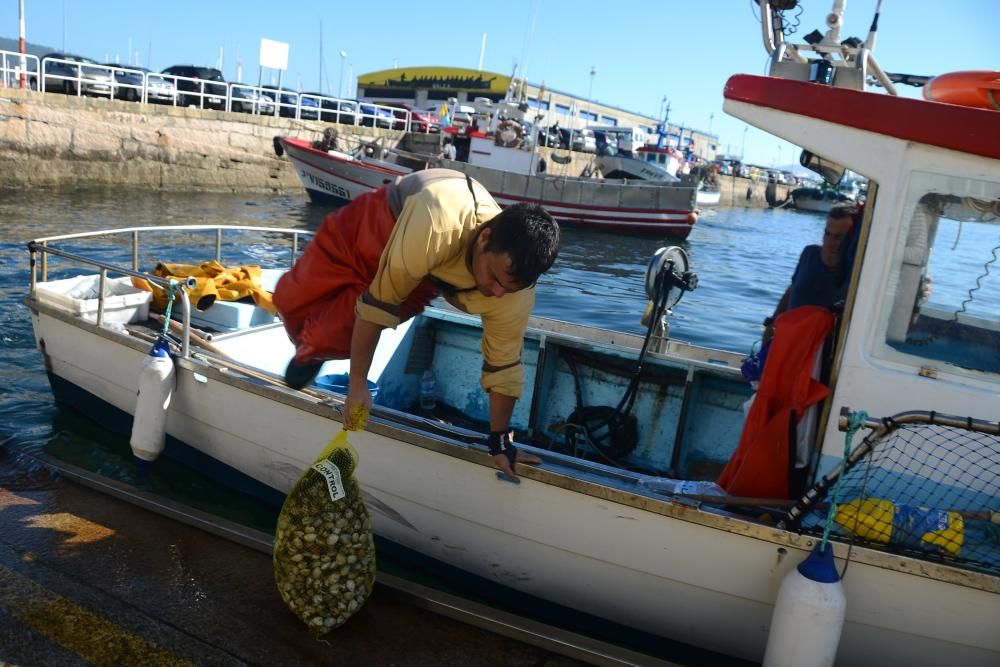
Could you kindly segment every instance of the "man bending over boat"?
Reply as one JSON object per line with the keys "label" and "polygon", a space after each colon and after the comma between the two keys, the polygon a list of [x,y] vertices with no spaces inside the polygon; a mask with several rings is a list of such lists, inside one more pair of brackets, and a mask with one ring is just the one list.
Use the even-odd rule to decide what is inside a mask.
{"label": "man bending over boat", "polygon": [[435,168],[406,175],[328,215],[299,260],[278,282],[273,301],[297,350],[286,370],[286,383],[297,390],[312,382],[326,359],[351,359],[349,387],[344,408],[344,428],[363,428],[349,418],[359,406],[372,407],[366,379],[382,329],[396,326],[420,313],[432,299],[441,294],[458,309],[481,316],[483,331],[481,347],[484,359],[480,384],[490,398],[490,452],[502,472],[515,479],[514,462],[539,463],[538,457],[518,452],[511,442],[509,421],[524,384],[524,370],[520,360],[527,323],[534,301],[534,286],[539,276],[550,268],[559,251],[559,226],[540,205],[517,204],[502,210],[482,185],[460,172]]}

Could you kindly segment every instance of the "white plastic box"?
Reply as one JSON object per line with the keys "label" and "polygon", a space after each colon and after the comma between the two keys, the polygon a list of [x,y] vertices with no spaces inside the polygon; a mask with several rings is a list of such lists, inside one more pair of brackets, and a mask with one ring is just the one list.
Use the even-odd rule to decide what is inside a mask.
{"label": "white plastic box", "polygon": [[[36,296],[39,300],[95,324],[97,319],[99,275],[82,275],[76,277],[40,283],[36,284]],[[152,296],[151,292],[134,287],[128,277],[105,280],[104,323],[129,323],[148,319],[149,306]]]}
{"label": "white plastic box", "polygon": [[[230,332],[275,322],[276,316],[252,303],[222,301],[217,299],[213,305],[204,311],[200,311],[192,307],[191,316],[191,323],[195,326],[220,332]],[[284,274],[286,270],[270,269],[262,269],[261,284],[263,289],[273,292],[280,277]],[[180,321],[182,316],[179,307],[174,307],[173,318]]]}

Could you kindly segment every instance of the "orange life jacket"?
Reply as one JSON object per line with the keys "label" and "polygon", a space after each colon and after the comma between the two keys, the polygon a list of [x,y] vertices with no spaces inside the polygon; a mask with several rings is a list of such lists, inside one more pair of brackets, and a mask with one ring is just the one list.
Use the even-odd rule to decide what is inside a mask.
{"label": "orange life jacket", "polygon": [[775,331],[759,388],[744,425],[739,444],[717,481],[729,494],[737,496],[772,498],[789,498],[792,445],[796,423],[803,417],[807,408],[825,398],[830,390],[812,377],[815,356],[833,325],[834,317],[830,310],[815,306],[803,306],[783,313],[775,322]]}
{"label": "orange life jacket", "polygon": [[[274,304],[282,318],[287,332],[297,346],[296,362],[349,358],[351,338],[355,321],[355,305],[358,297],[368,289],[377,272],[381,256],[396,223],[388,204],[385,187],[361,196],[326,216],[320,229],[291,269],[278,282],[273,297]],[[420,313],[439,291],[425,279],[399,307],[400,320],[404,321]]]}

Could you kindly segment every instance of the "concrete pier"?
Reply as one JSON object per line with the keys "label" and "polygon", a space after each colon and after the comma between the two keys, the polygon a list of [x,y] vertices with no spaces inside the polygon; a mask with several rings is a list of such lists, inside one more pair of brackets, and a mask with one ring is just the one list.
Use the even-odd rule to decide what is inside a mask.
{"label": "concrete pier", "polygon": [[[311,639],[304,625],[286,609],[276,590],[269,556],[38,470],[0,487],[0,629],[0,665],[345,665],[483,665],[571,667],[580,663],[400,602],[390,590],[378,586],[366,604],[349,622],[322,641]],[[0,464],[10,467],[10,459],[0,448]]]}

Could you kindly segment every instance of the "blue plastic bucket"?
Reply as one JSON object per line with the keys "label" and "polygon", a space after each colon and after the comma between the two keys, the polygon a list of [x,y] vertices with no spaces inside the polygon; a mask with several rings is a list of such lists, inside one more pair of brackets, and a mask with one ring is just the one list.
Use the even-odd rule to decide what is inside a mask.
{"label": "blue plastic bucket", "polygon": [[[319,377],[315,380],[315,385],[323,389],[346,395],[349,384],[349,374],[333,374]],[[367,380],[368,387],[373,399],[378,396],[379,390],[377,383]]]}

